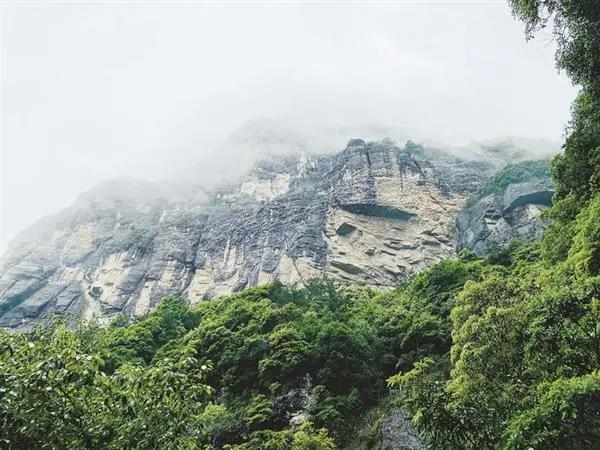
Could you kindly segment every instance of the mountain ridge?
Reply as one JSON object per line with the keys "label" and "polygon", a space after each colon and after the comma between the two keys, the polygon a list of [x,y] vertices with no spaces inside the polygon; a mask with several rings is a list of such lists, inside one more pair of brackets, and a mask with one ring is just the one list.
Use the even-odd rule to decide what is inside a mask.
{"label": "mountain ridge", "polygon": [[[155,183],[126,180],[108,182],[80,196],[73,205],[36,226],[43,234],[37,238],[29,231],[4,256],[0,265],[0,326],[19,329],[53,312],[108,319],[121,311],[132,316],[146,315],[163,297],[177,293],[192,303],[276,279],[289,284],[304,284],[309,279],[324,276],[381,288],[392,287],[424,268],[455,255],[457,241],[454,222],[467,198],[478,190],[506,161],[492,152],[483,158],[471,159],[409,141],[402,147],[390,139],[370,142],[353,138],[342,152],[327,154],[301,153],[269,156],[258,161],[241,181],[210,188],[173,183]],[[535,214],[519,235],[538,234],[539,223]]]}

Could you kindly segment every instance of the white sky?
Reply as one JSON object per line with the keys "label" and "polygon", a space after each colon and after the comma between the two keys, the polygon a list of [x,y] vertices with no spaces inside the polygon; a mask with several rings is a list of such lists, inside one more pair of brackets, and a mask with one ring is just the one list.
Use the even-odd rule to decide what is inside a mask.
{"label": "white sky", "polygon": [[80,192],[107,178],[127,176],[157,180],[203,157],[233,129],[255,117],[300,118],[340,123],[412,126],[431,138],[453,143],[507,135],[560,139],[569,114],[569,105],[576,91],[554,67],[553,48],[548,38],[525,43],[522,25],[513,19],[505,2],[485,1],[474,2],[428,1],[353,4],[327,3],[298,4],[267,2],[260,4],[180,2],[30,2],[2,2],[2,181],[0,250],[17,231],[46,214],[68,205]]}

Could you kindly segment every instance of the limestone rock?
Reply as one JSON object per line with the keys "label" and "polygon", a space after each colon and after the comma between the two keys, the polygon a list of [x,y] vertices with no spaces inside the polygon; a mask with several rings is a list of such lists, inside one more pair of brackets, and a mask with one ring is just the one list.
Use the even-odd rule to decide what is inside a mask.
{"label": "limestone rock", "polygon": [[382,450],[426,450],[427,448],[422,442],[420,437],[417,431],[412,424],[409,414],[403,409],[394,408],[388,414],[382,426]]}
{"label": "limestone rock", "polygon": [[459,249],[468,248],[480,255],[506,244],[512,240],[517,239],[526,241],[539,237],[543,231],[544,224],[540,216],[542,211],[550,206],[554,190],[549,180],[536,180],[527,182],[509,184],[503,193],[490,195],[478,201],[468,210],[458,215],[456,220],[458,239],[457,245]]}
{"label": "limestone rock", "polygon": [[[30,227],[14,241],[0,263],[0,326],[21,330],[51,313],[72,314],[106,321],[120,312],[136,317],[147,313],[164,297],[179,294],[192,303],[276,279],[288,284],[302,284],[323,274],[336,279],[363,283],[378,288],[390,288],[409,276],[456,253],[455,218],[466,198],[480,187],[500,166],[493,158],[467,159],[437,149],[425,148],[411,143],[399,148],[390,138],[375,143],[353,138],[343,152],[311,155],[304,152],[262,158],[241,181],[208,189],[194,184],[181,185],[120,180],[105,183],[82,196],[70,207]],[[525,186],[513,186],[501,197],[488,198],[473,209],[472,217],[461,218],[459,245],[484,249],[486,240],[498,242],[509,236],[529,233],[536,223],[541,191]]]}

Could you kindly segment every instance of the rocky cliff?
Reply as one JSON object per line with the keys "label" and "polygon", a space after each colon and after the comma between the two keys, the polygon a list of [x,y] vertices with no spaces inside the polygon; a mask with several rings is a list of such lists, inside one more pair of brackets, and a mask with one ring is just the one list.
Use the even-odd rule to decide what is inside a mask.
{"label": "rocky cliff", "polygon": [[398,147],[390,139],[368,143],[354,138],[342,152],[324,155],[292,154],[260,160],[239,183],[207,189],[197,186],[120,181],[107,183],[81,196],[71,207],[36,224],[15,240],[0,265],[0,326],[20,329],[52,312],[82,315],[105,320],[122,311],[134,317],[147,313],[165,296],[178,294],[194,302],[276,279],[289,283],[299,283],[324,274],[337,279],[360,282],[383,288],[393,285],[425,267],[453,255],[457,246],[485,251],[487,238],[499,242],[511,235],[531,235],[538,227],[539,205],[546,205],[549,193],[546,187],[517,186],[474,207],[468,216],[460,215],[457,239],[455,221],[467,197],[478,190],[486,180],[505,163],[492,154],[467,158],[410,143]]}
{"label": "rocky cliff", "polygon": [[550,206],[555,189],[548,179],[534,180],[511,184],[502,192],[498,194],[492,194],[480,200],[470,208],[460,213],[457,217],[457,244],[459,249],[468,248],[481,255],[498,248],[513,240],[527,240],[539,237],[544,229],[544,223],[541,217],[541,212]]}

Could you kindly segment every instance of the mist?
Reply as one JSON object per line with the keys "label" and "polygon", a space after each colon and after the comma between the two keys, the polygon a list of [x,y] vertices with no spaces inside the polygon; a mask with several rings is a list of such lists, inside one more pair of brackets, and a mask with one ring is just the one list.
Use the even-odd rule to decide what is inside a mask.
{"label": "mist", "polygon": [[[392,130],[396,137],[458,145],[510,135],[560,142],[576,89],[554,67],[554,47],[549,37],[525,42],[522,25],[513,19],[505,2],[490,1],[474,3],[437,2],[382,4],[307,4],[273,3],[263,4],[151,3],[26,4],[6,3],[2,5],[2,175],[0,250],[23,227],[45,215],[69,205],[80,193],[109,178],[126,177],[148,180],[177,179],[215,156],[239,129],[256,123],[282,124],[307,145],[307,151],[335,151],[345,136]],[[248,155],[235,155],[235,145],[227,160],[234,170]],[[319,130],[335,130],[324,137]],[[227,177],[227,165],[218,176]]]}

